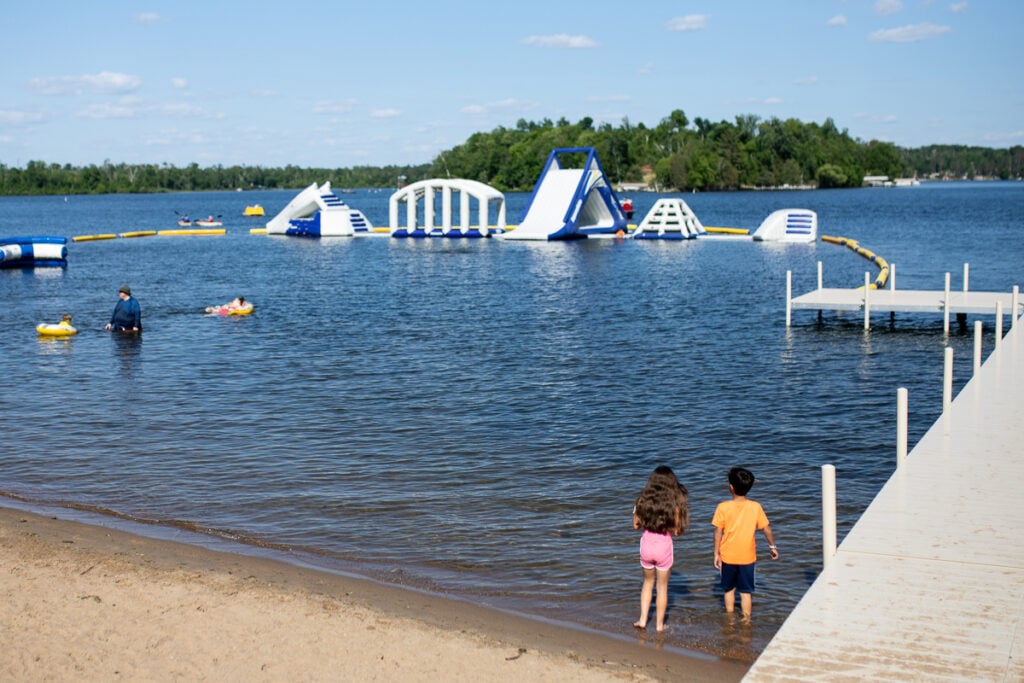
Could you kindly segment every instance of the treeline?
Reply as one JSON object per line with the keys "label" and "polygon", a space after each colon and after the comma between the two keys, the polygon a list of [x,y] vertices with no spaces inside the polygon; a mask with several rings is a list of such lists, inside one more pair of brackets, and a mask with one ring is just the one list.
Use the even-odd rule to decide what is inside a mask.
{"label": "treeline", "polygon": [[623,120],[619,127],[605,123],[596,127],[589,116],[573,124],[566,120],[518,121],[515,128],[501,127],[472,135],[466,142],[439,154],[432,163],[412,166],[325,168],[221,166],[210,167],[112,163],[79,167],[32,161],[23,169],[0,165],[0,195],[136,193],[245,189],[292,189],[329,180],[334,187],[393,187],[432,177],[466,178],[480,181],[506,192],[531,190],[553,148],[594,147],[612,182],[644,183],[656,190],[704,191],[793,186],[830,188],[862,186],[864,176],[970,178],[981,176],[1006,179],[1024,176],[1024,146],[1005,149],[944,145],[905,149],[886,142],[856,140],[828,118],[821,124],[744,115],[729,121],[714,122],[698,117],[691,122],[682,110],[676,110],[652,127]]}
{"label": "treeline", "polygon": [[171,165],[113,163],[106,161],[100,166],[74,167],[70,165],[48,164],[41,161],[30,161],[23,170],[0,165],[0,195],[42,195],[142,193],[252,189],[294,189],[329,180],[334,188],[367,187],[394,187],[404,178],[429,178],[430,163],[413,166],[361,167],[330,169],[289,166],[281,168],[265,168],[257,166],[217,166],[201,168],[195,163],[181,169]]}
{"label": "treeline", "polygon": [[527,190],[532,188],[552,148],[594,147],[606,172],[614,182],[644,182],[659,190],[730,190],[779,186],[860,187],[865,176],[962,178],[978,176],[1012,178],[1024,176],[1024,147],[1001,149],[959,146],[936,146],[907,150],[885,142],[856,140],[829,119],[821,124],[744,115],[730,121],[713,122],[698,117],[691,123],[683,111],[677,109],[653,127],[623,121],[619,127],[606,124],[595,127],[589,117],[571,125],[567,120],[532,122],[520,120],[514,129],[500,127],[489,133],[475,133],[465,143],[438,156],[431,169],[434,175],[475,179],[505,190]]}

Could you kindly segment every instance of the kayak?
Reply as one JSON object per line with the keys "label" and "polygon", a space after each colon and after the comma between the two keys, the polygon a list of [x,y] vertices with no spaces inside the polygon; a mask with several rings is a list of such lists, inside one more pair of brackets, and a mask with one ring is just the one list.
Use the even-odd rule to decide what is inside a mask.
{"label": "kayak", "polygon": [[77,334],[78,330],[72,326],[60,324],[50,324],[42,323],[36,326],[37,333],[41,336],[54,337],[67,337]]}

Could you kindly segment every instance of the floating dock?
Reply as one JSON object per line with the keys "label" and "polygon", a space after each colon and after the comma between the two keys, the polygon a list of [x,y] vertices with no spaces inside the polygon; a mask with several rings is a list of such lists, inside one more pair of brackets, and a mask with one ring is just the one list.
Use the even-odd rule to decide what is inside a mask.
{"label": "floating dock", "polygon": [[[1024,324],[1014,320],[1010,331],[889,479],[743,680],[753,683],[783,681],[1024,681],[1024,533],[1018,519],[1022,501],[1024,425]],[[842,493],[842,471],[837,489]],[[961,303],[965,311],[975,304]]]}
{"label": "floating dock", "polygon": [[871,312],[881,312],[936,313],[944,316],[946,330],[948,331],[950,316],[971,314],[1019,317],[1024,311],[1019,294],[1019,287],[1015,285],[1010,293],[967,291],[968,269],[965,264],[963,292],[951,290],[949,272],[946,277],[944,290],[898,290],[895,286],[895,265],[891,266],[890,289],[874,289],[870,283],[869,274],[865,272],[864,286],[857,288],[826,288],[822,286],[821,262],[818,266],[818,288],[808,293],[792,298],[792,272],[787,270],[786,297],[786,326],[791,326],[792,310],[842,311],[863,311],[865,329],[869,329]]}

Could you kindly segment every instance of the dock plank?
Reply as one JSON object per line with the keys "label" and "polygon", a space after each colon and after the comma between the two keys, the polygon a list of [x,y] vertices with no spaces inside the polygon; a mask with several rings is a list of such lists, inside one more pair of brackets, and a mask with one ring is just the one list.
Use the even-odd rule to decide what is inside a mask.
{"label": "dock plank", "polygon": [[[1019,520],[1024,492],[1024,324],[1018,323],[953,401],[949,413],[940,417],[909,454],[904,467],[896,470],[838,548],[830,568],[821,573],[743,680],[747,681],[932,680],[1024,681],[1024,531]],[[842,497],[842,472],[838,473],[837,491]]]}
{"label": "dock plank", "polygon": [[[945,290],[900,290],[880,289],[869,291],[869,304],[872,311],[881,312],[933,312],[942,313],[945,305]],[[864,306],[864,289],[820,288],[794,298],[790,302],[793,309],[849,311],[862,311]],[[1012,293],[950,291],[950,313],[985,314],[995,314],[997,302],[1001,302],[1004,314],[1009,317],[1013,302]],[[1024,300],[1018,300],[1018,315],[1024,311]]]}

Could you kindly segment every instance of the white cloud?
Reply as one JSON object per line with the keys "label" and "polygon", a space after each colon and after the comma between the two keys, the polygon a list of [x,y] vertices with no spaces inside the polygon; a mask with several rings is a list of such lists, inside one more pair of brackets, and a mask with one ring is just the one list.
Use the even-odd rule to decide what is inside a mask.
{"label": "white cloud", "polygon": [[764,100],[764,104],[773,105],[782,103],[784,99],[777,97],[769,97]]}
{"label": "white cloud", "polygon": [[135,21],[140,24],[151,24],[160,22],[162,19],[156,12],[142,12],[135,15]]}
{"label": "white cloud", "polygon": [[210,120],[216,120],[225,118],[224,114],[217,112],[212,112],[190,104],[177,102],[169,104],[155,104],[145,102],[135,97],[128,96],[121,98],[115,103],[99,103],[90,105],[77,112],[76,116],[80,118],[101,119],[132,119],[141,118],[152,115],[176,118],[196,118]]}
{"label": "white cloud", "polygon": [[179,77],[173,77],[171,81],[172,86],[177,89],[182,89],[187,88],[188,84],[187,78]]}
{"label": "white cloud", "polygon": [[666,25],[669,31],[685,31],[700,30],[705,28],[707,23],[707,16],[697,14],[671,18]]}
{"label": "white cloud", "polygon": [[121,104],[104,103],[90,105],[76,114],[79,118],[102,119],[119,119],[134,118],[138,116],[140,112],[137,107]]}
{"label": "white cloud", "polygon": [[801,85],[812,85],[817,84],[818,80],[818,76],[808,76],[796,80],[794,84]]}
{"label": "white cloud", "polygon": [[372,110],[371,115],[372,118],[393,118],[398,116],[402,113],[398,110],[393,108],[381,108]]}
{"label": "white cloud", "polygon": [[950,31],[950,27],[925,23],[925,24],[908,25],[900,28],[879,30],[869,34],[868,39],[875,42],[914,42],[936,38]]}
{"label": "white cloud", "polygon": [[277,95],[277,91],[268,89],[252,89],[249,94],[255,97],[273,97]]}
{"label": "white cloud", "polygon": [[120,73],[104,71],[96,74],[40,78],[34,78],[29,83],[29,87],[43,95],[80,95],[86,92],[109,93],[113,94],[131,92],[139,88],[142,80],[137,76]]}
{"label": "white cloud", "polygon": [[845,26],[847,23],[847,18],[843,15],[836,15],[828,20],[826,23],[826,26]]}
{"label": "white cloud", "polygon": [[901,0],[876,0],[875,5],[875,12],[881,15],[886,16],[894,14],[902,10],[903,4]]}
{"label": "white cloud", "polygon": [[312,112],[319,114],[339,114],[351,112],[354,104],[349,100],[344,102],[318,102],[313,107]]}
{"label": "white cloud", "polygon": [[24,125],[38,122],[43,120],[42,114],[34,112],[11,110],[0,110],[0,124],[5,125]]}
{"label": "white cloud", "polygon": [[653,62],[649,62],[640,67],[637,73],[644,74],[649,74],[654,73],[655,69]]}
{"label": "white cloud", "polygon": [[964,1],[962,2],[957,2],[950,4],[950,10],[955,13],[961,13],[967,11],[968,6],[968,2]]}
{"label": "white cloud", "polygon": [[599,46],[599,43],[588,37],[583,35],[554,34],[552,35],[538,35],[530,36],[524,39],[523,43],[527,45],[539,47],[570,48],[574,49],[579,48],[591,48]]}

